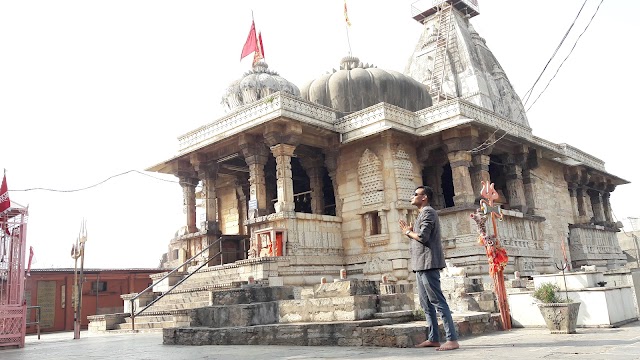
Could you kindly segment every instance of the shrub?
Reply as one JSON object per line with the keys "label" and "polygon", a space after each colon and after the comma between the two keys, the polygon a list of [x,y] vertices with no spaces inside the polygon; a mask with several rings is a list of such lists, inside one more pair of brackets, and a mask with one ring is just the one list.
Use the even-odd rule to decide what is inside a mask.
{"label": "shrub", "polygon": [[563,299],[562,299],[556,295],[556,292],[560,290],[558,286],[554,284],[550,283],[544,283],[535,289],[532,295],[532,297],[539,301],[543,303],[552,303],[567,302]]}

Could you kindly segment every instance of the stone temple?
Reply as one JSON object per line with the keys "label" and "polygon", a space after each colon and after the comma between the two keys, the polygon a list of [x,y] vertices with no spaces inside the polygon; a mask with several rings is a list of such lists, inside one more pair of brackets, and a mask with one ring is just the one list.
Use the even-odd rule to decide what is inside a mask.
{"label": "stone temple", "polygon": [[349,279],[411,285],[415,279],[409,263],[408,242],[397,225],[400,218],[411,222],[417,214],[409,202],[415,187],[425,183],[436,191],[432,204],[439,212],[446,258],[452,266],[463,268],[467,278],[480,282],[488,278],[487,260],[470,213],[477,209],[482,180],[494,182],[505,217],[498,225],[501,240],[510,258],[504,274],[527,276],[556,272],[555,264],[563,260],[563,243],[572,268],[593,264],[603,270],[621,268],[627,261],[617,241],[618,226],[612,218],[610,192],[627,181],[607,172],[603,161],[565,143],[556,144],[534,135],[520,98],[484,39],[474,29],[469,19],[478,14],[477,2],[473,1],[442,2],[415,13],[414,18],[425,27],[403,73],[378,68],[352,56],[343,57],[338,68],[299,86],[291,83],[262,61],[229,86],[221,102],[228,114],[179,137],[179,154],[147,169],[177,176],[183,189],[186,224],[169,243],[168,251],[163,257],[161,266],[171,270],[193,256],[214,287],[250,280],[273,286],[310,286],[338,279],[343,269]]}

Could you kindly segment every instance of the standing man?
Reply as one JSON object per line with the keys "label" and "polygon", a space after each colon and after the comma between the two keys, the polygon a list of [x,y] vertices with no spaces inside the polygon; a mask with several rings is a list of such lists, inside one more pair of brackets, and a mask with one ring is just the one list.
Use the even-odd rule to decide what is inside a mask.
{"label": "standing man", "polygon": [[[453,350],[459,348],[456,332],[450,310],[440,286],[440,270],[446,267],[441,239],[439,219],[435,210],[429,205],[433,195],[433,190],[427,186],[418,186],[412,198],[411,203],[419,208],[419,214],[413,227],[403,220],[399,221],[400,227],[404,235],[408,236],[410,243],[410,252],[412,268],[416,275],[420,303],[424,311],[429,331],[427,340],[415,347],[434,347],[440,351]],[[436,309],[442,318],[447,342],[440,344]]]}

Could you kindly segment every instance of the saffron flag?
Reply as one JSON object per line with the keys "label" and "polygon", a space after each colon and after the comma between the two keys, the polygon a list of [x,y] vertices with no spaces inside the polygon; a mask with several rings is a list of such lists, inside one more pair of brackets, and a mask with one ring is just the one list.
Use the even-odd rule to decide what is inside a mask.
{"label": "saffron flag", "polygon": [[346,0],[344,0],[344,15],[346,23],[349,26],[351,26],[351,24],[348,16]]}
{"label": "saffron flag", "polygon": [[244,45],[241,56],[241,60],[245,57],[253,52],[256,52],[257,48],[257,40],[254,21],[252,21],[252,23],[248,37]]}
{"label": "saffron flag", "polygon": [[253,66],[257,64],[260,59],[264,59],[264,52],[262,44],[261,32],[259,32],[258,35],[257,40],[256,49],[254,53]]}
{"label": "saffron flag", "polygon": [[6,173],[5,171],[0,189],[0,214],[1,214],[10,208],[11,204],[9,197],[8,189],[6,179]]}

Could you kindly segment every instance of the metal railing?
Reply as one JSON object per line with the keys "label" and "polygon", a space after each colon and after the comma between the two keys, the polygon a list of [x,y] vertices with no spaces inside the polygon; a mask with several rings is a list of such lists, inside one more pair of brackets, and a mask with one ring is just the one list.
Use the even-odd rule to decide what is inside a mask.
{"label": "metal railing", "polygon": [[[132,331],[135,331],[135,317],[139,315],[165,296],[172,292],[175,288],[181,284],[202,268],[210,262],[208,261],[204,262],[193,271],[181,279],[168,290],[156,298],[140,310],[136,312],[134,301],[140,297],[143,294],[149,291],[158,284],[187,264],[191,262],[213,246],[219,243],[223,240],[223,237],[221,236],[198,253],[178,266],[170,272],[139,293],[130,300],[130,314],[132,327]],[[222,250],[212,257],[210,255],[209,260],[213,259],[219,255],[222,257]]]}
{"label": "metal railing", "polygon": [[27,327],[28,326],[33,325],[35,324],[37,333],[38,340],[40,340],[40,326],[41,310],[41,306],[27,306],[27,319],[31,319],[31,310],[35,310],[36,312],[36,317],[35,321],[31,322],[30,321],[26,322]]}

